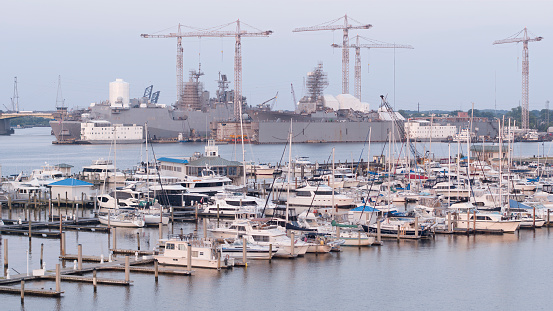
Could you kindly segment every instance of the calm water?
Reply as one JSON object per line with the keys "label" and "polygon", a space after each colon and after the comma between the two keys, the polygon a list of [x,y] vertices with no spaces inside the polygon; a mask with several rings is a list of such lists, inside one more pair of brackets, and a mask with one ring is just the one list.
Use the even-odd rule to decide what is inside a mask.
{"label": "calm water", "polygon": [[[535,231],[522,231],[516,234],[467,236],[438,236],[432,241],[385,241],[384,246],[359,249],[355,248],[344,248],[343,252],[323,255],[309,255],[293,260],[253,261],[248,268],[237,268],[227,271],[196,270],[196,274],[190,277],[160,275],[159,282],[155,284],[153,275],[130,273],[135,285],[128,288],[113,286],[99,286],[95,295],[91,285],[62,282],[63,297],[59,299],[26,297],[23,308],[18,295],[0,295],[3,310],[93,310],[160,310],[164,309],[241,310],[334,310],[357,309],[407,310],[511,310],[550,309],[553,242],[550,229],[542,228]],[[79,167],[109,153],[109,146],[59,146],[50,144],[51,138],[44,129],[20,130],[12,137],[1,137],[0,161],[3,167],[3,175],[40,166],[45,161],[52,163],[65,162]],[[8,239],[10,267],[22,273],[26,273],[26,250],[30,252],[30,267],[35,270],[39,265],[41,243],[44,243],[44,259],[48,269],[54,268],[59,254],[59,240],[51,239],[21,237],[4,235],[3,239]],[[67,231],[67,253],[77,253],[77,244],[83,244],[83,255],[108,255],[108,235],[100,233]],[[136,248],[138,231],[140,235],[142,249],[152,249],[159,237],[157,228],[140,229],[117,229],[117,248]],[[187,155],[203,149],[203,145],[175,144],[153,146],[158,156]],[[326,160],[332,147],[328,144],[294,146],[294,154],[310,156],[314,160]],[[251,150],[263,161],[277,162],[283,146],[266,146],[251,146]],[[129,167],[140,159],[140,147],[134,146],[122,146],[121,157]],[[347,160],[352,152],[359,154],[363,144],[340,144],[336,146],[337,159]],[[195,224],[179,224],[173,227],[164,227],[164,236],[170,231],[190,233],[195,229]],[[27,288],[55,288],[54,282],[28,282]],[[233,154],[233,145],[221,146],[221,155],[230,159]],[[123,279],[124,273],[100,272],[99,277]],[[16,219],[22,215],[20,210],[13,209],[11,217]],[[4,208],[2,217],[7,217],[8,211]]]}

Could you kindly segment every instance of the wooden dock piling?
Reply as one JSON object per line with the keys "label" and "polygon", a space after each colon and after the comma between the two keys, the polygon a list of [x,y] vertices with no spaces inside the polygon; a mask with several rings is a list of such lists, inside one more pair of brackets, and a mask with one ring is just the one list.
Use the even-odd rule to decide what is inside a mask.
{"label": "wooden dock piling", "polygon": [[97,271],[95,268],[93,271],[93,291],[96,292],[97,290]]}
{"label": "wooden dock piling", "polygon": [[187,271],[189,271],[190,273],[192,266],[192,247],[190,243],[188,243],[187,252]]}
{"label": "wooden dock piling", "polygon": [[4,270],[7,271],[8,269],[8,240],[6,239],[4,239]]}
{"label": "wooden dock piling", "polygon": [[418,239],[419,235],[419,229],[418,216],[416,216],[415,219],[415,238]]}
{"label": "wooden dock piling", "polygon": [[269,244],[269,253],[268,257],[269,257],[268,259],[270,263],[272,259],[272,244],[273,243]]}
{"label": "wooden dock piling", "polygon": [[247,244],[246,237],[243,237],[242,239],[243,244],[242,251],[242,260],[243,262],[246,266],[247,268]]}
{"label": "wooden dock piling", "polygon": [[56,274],[55,278],[56,288],[56,292],[60,292],[60,283],[61,279],[60,270],[60,264],[56,264]]}
{"label": "wooden dock piling", "polygon": [[130,278],[130,272],[129,268],[130,268],[129,260],[129,256],[125,256],[125,281],[128,282],[129,282]]}
{"label": "wooden dock piling", "polygon": [[25,285],[25,281],[23,279],[21,282],[21,290],[20,288],[21,296],[21,302],[23,305],[24,301]]}
{"label": "wooden dock piling", "polygon": [[140,246],[140,234],[141,233],[137,232],[137,250],[141,251],[139,250],[141,249]]}
{"label": "wooden dock piling", "polygon": [[378,218],[377,220],[377,242],[380,243],[381,243],[382,239],[381,230],[381,222]]}
{"label": "wooden dock piling", "polygon": [[82,255],[82,244],[78,244],[78,260],[77,258],[78,264],[78,270],[82,270],[82,264],[83,260]]}
{"label": "wooden dock piling", "polygon": [[158,282],[159,267],[157,266],[159,265],[157,260],[155,260],[154,263],[154,270],[155,282]]}

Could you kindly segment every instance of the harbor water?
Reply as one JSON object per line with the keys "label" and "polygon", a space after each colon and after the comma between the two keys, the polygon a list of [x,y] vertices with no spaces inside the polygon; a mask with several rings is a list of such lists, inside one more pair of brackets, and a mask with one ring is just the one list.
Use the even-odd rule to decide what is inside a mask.
{"label": "harbor water", "polygon": [[[492,235],[440,235],[428,240],[385,240],[382,246],[355,248],[342,247],[342,252],[316,255],[310,254],[300,258],[252,261],[248,266],[219,271],[196,268],[193,276],[161,275],[157,284],[151,274],[131,273],[132,287],[99,285],[96,293],[90,284],[62,282],[61,289],[64,293],[61,298],[45,298],[26,296],[23,305],[18,295],[0,295],[3,310],[171,310],[175,309],[212,310],[333,310],[356,309],[406,310],[510,310],[549,309],[550,292],[553,286],[551,258],[553,254],[553,229],[543,227],[535,230],[520,230],[514,234]],[[46,162],[50,164],[66,163],[73,165],[75,173],[93,160],[110,157],[110,146],[80,146],[52,145],[48,128],[16,130],[16,135],[1,137],[0,160],[3,176],[38,168]],[[47,270],[52,270],[59,261],[60,243],[58,239],[4,235],[9,244],[9,265],[12,275],[39,268],[41,244],[44,244],[44,259]],[[293,156],[309,156],[312,161],[328,161],[332,147],[336,148],[336,161],[358,160],[363,149],[363,159],[367,157],[368,145],[358,144],[305,144],[293,146]],[[83,255],[107,255],[113,238],[104,233],[66,231],[66,253],[77,254],[77,244],[83,244]],[[158,228],[129,229],[117,228],[117,249],[137,249],[137,232],[143,250],[154,248],[159,237]],[[284,145],[246,145],[246,152],[253,160],[274,163],[279,161]],[[145,158],[145,150],[138,145],[121,145],[117,151],[117,167],[129,168]],[[197,151],[203,151],[203,144],[154,144],[156,156],[188,156]],[[163,237],[170,233],[202,231],[201,222],[197,226],[193,223],[176,223],[163,228]],[[538,143],[515,144],[515,154],[525,156],[537,155]],[[221,157],[241,159],[241,149],[232,145],[220,145]],[[433,143],[432,147],[437,156],[448,156],[448,144]],[[55,288],[54,281],[28,282],[28,288]],[[124,272],[99,272],[98,277],[123,279]],[[371,155],[380,155],[384,144],[372,144]],[[11,212],[11,219],[24,218],[23,210],[14,208]],[[540,144],[540,153],[548,154],[549,143]],[[9,211],[4,207],[2,217],[7,219]],[[70,267],[74,264],[67,261],[66,266]],[[44,210],[40,217],[45,220]]]}

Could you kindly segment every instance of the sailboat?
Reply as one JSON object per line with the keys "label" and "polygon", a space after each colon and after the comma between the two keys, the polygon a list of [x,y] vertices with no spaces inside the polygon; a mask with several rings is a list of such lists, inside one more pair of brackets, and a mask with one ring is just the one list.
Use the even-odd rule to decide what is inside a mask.
{"label": "sailboat", "polygon": [[[142,215],[138,215],[133,212],[129,211],[120,211],[119,206],[117,200],[117,191],[114,191],[114,201],[115,209],[113,215],[110,209],[107,215],[99,215],[98,218],[101,224],[110,226],[119,227],[126,227],[139,228],[145,226],[145,217]],[[118,127],[114,126],[114,165],[116,168],[116,156],[117,128]],[[117,188],[117,183],[115,183],[114,187]],[[116,169],[113,170],[116,171]]]}

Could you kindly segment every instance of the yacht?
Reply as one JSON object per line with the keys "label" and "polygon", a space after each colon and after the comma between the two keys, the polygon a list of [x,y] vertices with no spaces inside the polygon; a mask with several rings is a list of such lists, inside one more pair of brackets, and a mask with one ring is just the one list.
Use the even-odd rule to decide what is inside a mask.
{"label": "yacht", "polygon": [[298,214],[309,209],[315,210],[323,208],[333,208],[337,206],[339,208],[351,208],[355,207],[354,200],[353,198],[334,191],[334,197],[332,193],[332,188],[326,185],[321,185],[313,186],[309,185],[296,190],[296,196],[288,198],[288,203],[291,207],[295,207]]}
{"label": "yacht", "polygon": [[204,213],[214,216],[218,215],[221,216],[234,216],[247,213],[250,217],[256,217],[260,216],[265,205],[265,200],[247,195],[234,193],[235,194],[223,193],[219,193],[213,198],[212,202],[205,204]]}
{"label": "yacht", "polygon": [[[246,255],[247,259],[271,259],[278,250],[277,246],[271,249],[269,246],[257,245],[250,243],[246,243]],[[221,249],[223,257],[225,258],[227,257],[237,259],[235,258],[242,259],[243,257],[244,245],[242,239],[237,239],[232,243],[228,243],[228,241],[221,245]]]}
{"label": "yacht", "polygon": [[180,184],[184,187],[188,189],[191,193],[195,193],[206,194],[212,196],[216,194],[224,191],[224,186],[230,185],[233,181],[231,179],[225,176],[221,176],[216,174],[211,170],[203,170],[200,176],[186,176],[184,180]]}
{"label": "yacht", "polygon": [[111,160],[100,159],[93,161],[92,165],[84,166],[81,174],[85,180],[94,181],[99,181],[111,183],[124,183],[126,179],[125,174],[116,170],[115,166],[113,164]]}
{"label": "yacht", "polygon": [[258,222],[250,222],[246,227],[246,237],[250,243],[266,246],[272,245],[274,247],[278,247],[278,251],[274,255],[277,257],[294,258],[292,257],[303,256],[307,251],[309,245],[299,239],[295,238],[293,242],[290,237],[287,236],[285,230],[275,225],[268,225]]}
{"label": "yacht", "polygon": [[100,215],[98,218],[101,224],[116,227],[140,228],[145,226],[145,220],[143,216],[137,215],[133,213],[125,212],[117,212],[116,214]]}
{"label": "yacht", "polygon": [[217,269],[226,268],[230,268],[234,266],[234,259],[227,255],[226,257],[221,256],[221,247],[215,247],[211,241],[205,240],[184,240],[172,239],[165,242],[164,253],[153,257],[162,265],[173,265],[186,267],[188,264],[188,254],[191,254],[190,262],[192,267]]}

